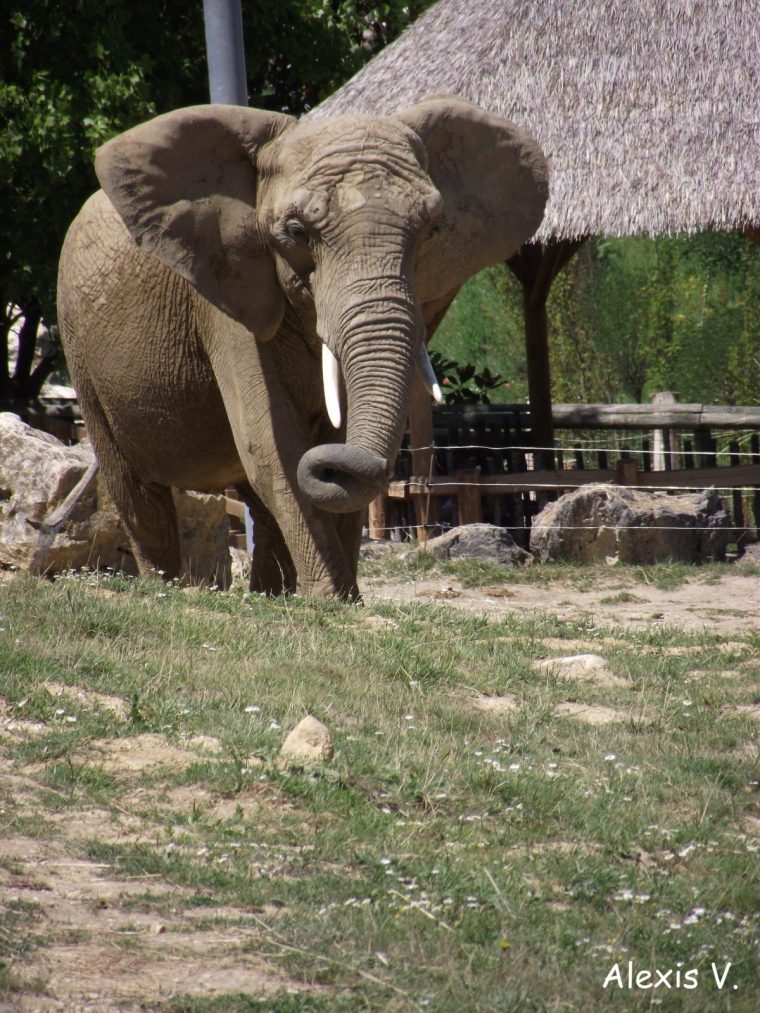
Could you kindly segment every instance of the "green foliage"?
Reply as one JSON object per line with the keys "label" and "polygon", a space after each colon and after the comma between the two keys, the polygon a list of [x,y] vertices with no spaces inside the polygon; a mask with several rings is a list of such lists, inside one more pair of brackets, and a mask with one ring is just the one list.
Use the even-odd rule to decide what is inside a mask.
{"label": "green foliage", "polygon": [[362,0],[262,0],[255,4],[243,2],[244,29],[250,102],[252,106],[299,114],[318,104],[361,68],[363,64],[414,21],[433,0],[418,0],[412,3],[396,0],[384,3]]}
{"label": "green foliage", "polygon": [[[0,311],[10,302],[37,312],[50,322],[55,320],[55,280],[59,250],[67,227],[88,195],[98,188],[92,166],[95,149],[111,136],[151,116],[176,108],[208,101],[202,0],[132,0],[11,0],[0,24],[0,253]],[[299,114],[329,94],[415,18],[429,4],[424,0],[415,3],[317,0],[264,0],[243,5],[250,105]],[[0,322],[0,358],[4,364],[8,322]],[[13,393],[0,368],[0,393]]]}
{"label": "green foliage", "polygon": [[22,3],[17,1],[0,26],[0,115],[5,125],[0,142],[0,298],[24,305],[36,297],[48,319],[52,319],[57,258],[65,229],[87,195],[98,187],[91,164],[95,148],[112,134],[173,105],[203,100],[201,48],[193,42],[202,29],[201,11],[183,3],[138,3],[125,5],[115,0],[77,0],[73,4],[52,0]]}
{"label": "green foliage", "polygon": [[[522,401],[527,395],[527,386],[522,316],[522,297],[519,285],[504,265],[496,265],[483,271],[467,282],[458,295],[431,340],[431,355],[438,354],[443,359],[472,364],[476,372],[487,372],[502,385],[499,394],[492,397],[494,401]],[[485,384],[484,390],[497,390]]]}
{"label": "green foliage", "polygon": [[479,371],[471,364],[460,364],[453,360],[446,359],[434,350],[430,355],[432,366],[442,388],[447,403],[467,402],[472,403],[490,403],[490,393],[505,386],[504,378],[494,374],[486,367]]}
{"label": "green foliage", "polygon": [[[548,305],[554,401],[646,402],[656,390],[673,390],[683,401],[753,405],[760,401],[760,247],[738,232],[722,234],[705,232],[690,237],[590,239],[555,279]],[[506,402],[527,397],[521,290],[505,267],[495,267],[481,273],[462,289],[431,343],[441,355],[514,377]]]}

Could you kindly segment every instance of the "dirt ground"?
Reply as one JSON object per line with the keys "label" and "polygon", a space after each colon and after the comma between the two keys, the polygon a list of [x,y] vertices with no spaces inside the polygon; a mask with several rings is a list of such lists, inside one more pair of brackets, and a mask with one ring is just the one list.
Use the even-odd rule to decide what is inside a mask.
{"label": "dirt ground", "polygon": [[570,582],[553,581],[549,584],[518,584],[511,588],[481,587],[467,589],[455,581],[448,583],[442,578],[397,584],[364,579],[363,589],[366,602],[429,600],[445,601],[454,608],[491,615],[551,613],[565,620],[591,620],[598,627],[639,629],[655,623],[692,632],[706,630],[719,635],[760,631],[760,578],[754,570],[737,568],[718,578],[703,579],[697,570],[693,578],[676,588],[661,590],[651,583],[624,581],[613,571],[599,574],[594,589],[580,591]]}
{"label": "dirt ground", "polygon": [[[11,972],[19,988],[0,998],[0,1012],[143,1010],[158,1007],[172,995],[214,996],[237,992],[259,998],[286,990],[299,992],[299,986],[255,951],[260,931],[255,912],[213,907],[194,908],[186,902],[189,891],[155,877],[116,878],[109,865],[82,858],[82,842],[95,836],[102,841],[157,841],[170,821],[200,806],[216,819],[224,820],[223,802],[193,788],[140,799],[139,774],[155,765],[175,770],[215,751],[217,741],[201,736],[180,748],[158,734],[101,741],[91,759],[118,775],[125,788],[118,808],[68,807],[46,817],[55,832],[37,836],[28,831],[8,832],[0,842],[0,892],[5,906],[33,904],[42,915],[43,944],[11,961]],[[571,582],[516,584],[509,588],[486,587],[466,589],[443,578],[393,584],[364,578],[365,602],[437,601],[453,608],[490,615],[551,613],[567,620],[591,620],[597,630],[641,629],[656,624],[720,634],[729,645],[732,637],[760,630],[760,577],[739,567],[717,578],[696,576],[677,587],[664,591],[647,582],[623,581],[616,572],[601,573],[593,589],[581,590]],[[11,819],[39,809],[39,785],[30,769],[26,775],[0,757],[0,814]],[[11,741],[48,731],[44,725],[16,720],[0,698],[0,740]],[[509,711],[515,704],[509,697],[485,697],[474,703],[484,709]],[[126,701],[92,693],[95,702],[126,718]],[[164,899],[160,915],[144,913],[136,898]],[[85,691],[51,683],[50,692],[84,698]],[[613,721],[617,713],[593,715],[571,713],[580,720]],[[0,942],[14,929],[0,925]],[[248,799],[253,810],[267,801]],[[562,641],[566,650],[585,645]],[[588,675],[599,682],[604,671]]]}
{"label": "dirt ground", "polygon": [[[186,994],[198,997],[240,993],[261,998],[287,989],[295,993],[304,990],[256,953],[256,939],[261,935],[255,912],[229,907],[194,907],[188,902],[193,891],[163,881],[160,876],[114,876],[111,865],[81,857],[84,841],[153,843],[165,837],[167,824],[199,809],[220,822],[229,817],[229,803],[211,796],[197,786],[154,794],[136,784],[137,775],[152,768],[181,769],[214,749],[212,739],[190,740],[183,750],[155,733],[98,742],[97,752],[78,759],[103,763],[104,769],[119,770],[124,792],[118,807],[68,806],[58,814],[48,815],[46,833],[38,838],[31,832],[6,835],[0,842],[0,891],[5,909],[36,905],[43,944],[11,962],[16,988],[4,998],[0,990],[0,1013],[15,1011],[64,1011],[74,1013],[153,1009],[171,996]],[[40,811],[38,782],[15,771],[9,762],[0,758],[0,776],[5,804],[18,813]],[[0,703],[0,735],[11,739],[35,734],[38,730],[29,723],[8,720]],[[263,801],[242,799],[242,808],[257,808]],[[0,941],[14,929],[0,925]],[[145,913],[146,908],[159,908],[161,913]]]}

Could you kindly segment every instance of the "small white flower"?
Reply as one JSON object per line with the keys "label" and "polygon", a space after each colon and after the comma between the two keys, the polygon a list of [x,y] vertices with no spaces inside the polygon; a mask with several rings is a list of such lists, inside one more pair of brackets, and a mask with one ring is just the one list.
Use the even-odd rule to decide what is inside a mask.
{"label": "small white flower", "polygon": [[256,705],[249,705],[244,708],[244,713],[256,713],[256,714],[260,713],[260,707]]}
{"label": "small white flower", "polygon": [[604,760],[607,762],[611,762],[615,760],[616,758],[616,754],[611,752],[606,754],[605,753]]}

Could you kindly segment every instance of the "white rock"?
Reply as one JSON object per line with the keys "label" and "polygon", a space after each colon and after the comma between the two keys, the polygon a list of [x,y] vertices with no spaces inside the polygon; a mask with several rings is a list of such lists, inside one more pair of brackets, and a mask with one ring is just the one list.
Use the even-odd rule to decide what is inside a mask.
{"label": "white rock", "polygon": [[[45,519],[60,505],[93,463],[94,455],[88,440],[69,448],[50,435],[27,425],[12,413],[0,413],[0,565],[13,566],[36,573],[52,573],[89,566],[112,567],[131,574],[137,572],[128,540],[100,477],[78,501],[70,517],[55,532],[44,528]],[[184,575],[191,582],[211,582],[226,587],[230,583],[229,528],[223,497],[173,491],[178,512]]]}
{"label": "white rock", "polygon": [[281,748],[279,756],[279,763],[283,766],[304,766],[327,762],[332,758],[334,751],[330,733],[326,726],[310,715],[304,718],[287,736]]}

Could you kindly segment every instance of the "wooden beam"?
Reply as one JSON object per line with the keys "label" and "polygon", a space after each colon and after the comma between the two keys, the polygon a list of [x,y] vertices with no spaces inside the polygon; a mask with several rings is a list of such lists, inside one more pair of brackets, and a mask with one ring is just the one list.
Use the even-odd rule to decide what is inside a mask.
{"label": "wooden beam", "polygon": [[[550,359],[546,303],[553,279],[586,239],[551,240],[547,243],[527,243],[506,263],[520,282],[523,290],[523,306],[529,399],[531,410],[532,443],[538,448],[551,448],[555,445],[552,412]],[[539,462],[544,467],[552,467],[553,455],[546,449],[537,451]]]}
{"label": "wooden beam", "polygon": [[[419,374],[415,371],[411,387],[409,425],[411,446],[412,470],[416,474],[428,477],[432,475],[433,455],[433,430],[431,397],[421,380]],[[426,541],[428,526],[434,522],[433,510],[436,502],[431,500],[426,492],[415,498],[415,509],[417,529],[417,536],[420,541]]]}
{"label": "wooden beam", "polygon": [[477,523],[482,523],[483,518],[482,511],[482,497],[481,474],[478,469],[467,471],[463,470],[458,472],[455,477],[457,489],[458,524],[463,525]]}
{"label": "wooden beam", "polygon": [[558,428],[612,428],[635,429],[664,429],[677,428],[692,429],[701,427],[730,429],[751,428],[760,428],[760,407],[750,406],[716,406],[693,403],[676,403],[668,406],[645,404],[554,404],[552,411],[554,425]]}
{"label": "wooden beam", "polygon": [[[540,469],[540,470],[497,475],[480,476],[478,484],[480,495],[500,495],[537,490],[556,490],[576,488],[594,483],[615,483],[616,469]],[[755,488],[760,480],[760,468],[756,465],[743,465],[738,467],[715,467],[688,469],[666,472],[648,472],[638,476],[643,487],[690,489],[700,490],[712,486],[719,488]],[[458,476],[437,476],[430,480],[422,476],[390,482],[387,495],[392,498],[404,498],[429,492],[433,496],[455,496],[464,487]]]}

